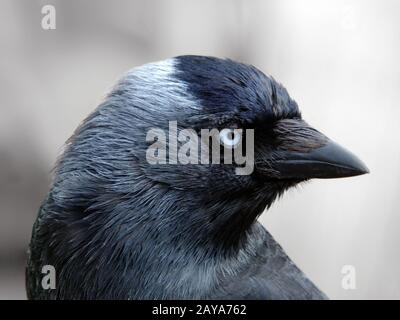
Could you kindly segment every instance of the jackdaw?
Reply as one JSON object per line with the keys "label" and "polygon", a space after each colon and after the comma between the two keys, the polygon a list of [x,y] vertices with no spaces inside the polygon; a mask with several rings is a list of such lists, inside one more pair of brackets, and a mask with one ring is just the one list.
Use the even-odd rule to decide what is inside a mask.
{"label": "jackdaw", "polygon": [[[290,259],[257,219],[285,190],[312,178],[338,178],[364,174],[369,171],[358,158],[303,121],[297,104],[282,85],[253,66],[226,59],[200,56],[180,56],[163,61],[144,65],[127,72],[93,113],[86,118],[67,142],[65,149],[56,166],[51,189],[41,207],[33,229],[26,272],[26,290],[29,299],[326,299],[326,295],[319,290]],[[169,154],[173,147],[162,141],[162,133],[170,137],[171,122],[175,124],[178,132],[187,129],[203,143],[202,129],[231,130],[220,141],[229,143],[219,145],[220,158],[211,159],[214,142],[210,134],[209,161],[180,163]],[[239,141],[244,148],[251,129],[254,135],[252,165],[246,174],[237,171],[248,165],[223,157],[230,141]],[[153,163],[149,159],[149,148],[155,143],[167,147],[157,149],[152,160],[164,155],[166,160]],[[50,270],[54,271],[54,286],[47,287],[42,283]],[[151,130],[161,133],[151,141],[148,135]],[[184,146],[180,139],[174,147]]]}

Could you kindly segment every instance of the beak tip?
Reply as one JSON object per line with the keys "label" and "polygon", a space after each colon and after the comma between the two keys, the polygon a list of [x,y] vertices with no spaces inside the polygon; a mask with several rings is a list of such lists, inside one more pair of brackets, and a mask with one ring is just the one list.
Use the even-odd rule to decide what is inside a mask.
{"label": "beak tip", "polygon": [[371,172],[364,162],[354,155],[343,148],[341,148],[342,152],[341,151],[342,155],[348,154],[347,155],[347,156],[343,158],[347,160],[346,161],[340,163],[344,164],[347,164],[349,169],[349,175],[352,176],[357,176],[367,174]]}
{"label": "beak tip", "polygon": [[360,173],[356,175],[360,175],[369,174],[370,172],[369,168],[363,163],[361,163],[361,165],[358,170],[359,172]]}

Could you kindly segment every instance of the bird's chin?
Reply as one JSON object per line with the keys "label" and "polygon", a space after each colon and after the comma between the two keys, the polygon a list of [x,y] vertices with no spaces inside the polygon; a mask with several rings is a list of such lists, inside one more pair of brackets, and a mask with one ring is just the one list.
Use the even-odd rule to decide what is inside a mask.
{"label": "bird's chin", "polygon": [[298,178],[294,177],[288,178],[281,178],[276,172],[268,170],[267,170],[260,169],[255,172],[256,174],[256,179],[263,185],[272,185],[285,189],[285,188],[289,188],[295,186],[300,183],[310,180],[309,178]]}
{"label": "bird's chin", "polygon": [[267,208],[277,198],[281,196],[284,192],[291,188],[295,187],[300,184],[309,181],[310,179],[299,178],[295,178],[279,179],[273,176],[259,175],[257,178],[260,186],[259,190],[262,194],[266,196]]}
{"label": "bird's chin", "polygon": [[301,183],[303,183],[309,181],[309,179],[305,179],[297,178],[299,179],[293,178],[289,178],[291,179],[273,179],[273,184],[278,187],[281,191],[281,192],[285,191],[290,188],[294,187]]}

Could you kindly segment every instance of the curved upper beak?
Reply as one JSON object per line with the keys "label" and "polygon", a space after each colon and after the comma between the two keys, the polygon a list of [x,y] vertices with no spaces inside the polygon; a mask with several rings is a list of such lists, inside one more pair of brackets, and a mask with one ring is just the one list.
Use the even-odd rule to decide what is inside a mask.
{"label": "curved upper beak", "polygon": [[273,168],[279,172],[279,178],[297,178],[301,179],[316,178],[335,178],[356,176],[369,173],[369,170],[361,160],[352,153],[333,141],[329,140],[324,146],[314,149],[309,152],[285,152],[282,159],[278,159],[273,163]]}

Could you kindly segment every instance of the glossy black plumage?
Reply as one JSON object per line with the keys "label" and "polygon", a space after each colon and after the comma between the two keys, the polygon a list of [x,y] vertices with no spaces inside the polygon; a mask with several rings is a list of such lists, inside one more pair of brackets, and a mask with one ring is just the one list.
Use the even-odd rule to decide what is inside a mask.
{"label": "glossy black plumage", "polygon": [[[303,167],[296,167],[300,176],[284,177],[285,171],[278,168],[276,160],[284,161],[287,154],[293,152],[303,155],[313,155],[311,151],[325,146],[329,139],[302,121],[298,107],[281,85],[252,66],[210,57],[184,56],[134,69],[124,76],[102,104],[84,121],[67,144],[66,149],[57,166],[53,185],[41,208],[33,230],[27,269],[27,294],[30,299],[310,299],[327,298],[291,261],[272,237],[255,219],[284,191],[300,182],[313,177],[300,174]],[[168,129],[168,121],[177,121],[179,129],[225,128],[234,127],[255,129],[255,168],[251,175],[237,176],[234,172],[235,165],[150,165],[145,157],[147,147],[146,132],[153,127]],[[57,287],[53,290],[44,290],[41,286],[41,267],[47,264],[53,265],[57,273]],[[353,167],[350,175],[361,174],[363,169]],[[340,173],[335,171],[332,175],[339,177]]]}

